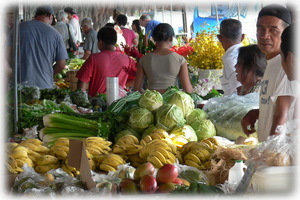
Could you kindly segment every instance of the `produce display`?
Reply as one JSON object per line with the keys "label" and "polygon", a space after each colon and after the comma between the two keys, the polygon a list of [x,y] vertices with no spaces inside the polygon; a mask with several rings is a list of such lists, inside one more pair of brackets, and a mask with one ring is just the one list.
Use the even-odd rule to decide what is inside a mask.
{"label": "produce display", "polygon": [[[22,102],[22,114],[29,121],[23,124],[22,128],[36,126],[36,136],[31,138],[24,136],[20,139],[10,140],[6,147],[6,167],[8,172],[16,177],[12,189],[13,193],[36,194],[68,194],[72,192],[83,194],[87,193],[113,195],[165,193],[174,194],[185,194],[190,193],[219,195],[226,193],[228,171],[233,165],[235,160],[257,162],[262,152],[268,152],[274,160],[264,160],[264,164],[275,165],[293,165],[292,151],[280,152],[266,148],[258,151],[259,145],[255,139],[247,140],[242,144],[238,145],[230,138],[220,136],[219,130],[216,126],[216,115],[211,114],[214,108],[208,106],[204,109],[196,108],[195,100],[200,97],[185,93],[171,86],[163,95],[155,91],[146,90],[145,93],[134,92],[114,102],[102,112],[95,109],[94,105],[103,104],[103,97],[96,103],[81,91],[76,91],[65,93],[65,97],[59,104],[56,100],[40,99],[38,91],[34,102]],[[83,149],[86,155],[89,168],[96,187],[91,189],[81,179],[80,169],[70,165],[70,138],[83,141]],[[84,111],[90,108],[91,112],[79,112],[81,107]],[[211,102],[220,101],[212,98]],[[42,96],[47,97],[44,90]],[[272,142],[274,147],[276,142]],[[249,155],[254,157],[249,159]]]}

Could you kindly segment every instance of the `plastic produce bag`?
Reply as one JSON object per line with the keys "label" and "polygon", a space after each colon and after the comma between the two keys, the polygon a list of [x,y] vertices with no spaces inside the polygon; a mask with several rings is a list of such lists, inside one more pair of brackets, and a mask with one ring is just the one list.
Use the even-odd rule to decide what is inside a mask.
{"label": "plastic produce bag", "polygon": [[[233,94],[235,95],[213,98],[209,99],[203,108],[204,112],[205,110],[209,116],[209,119],[213,122],[215,126],[217,131],[217,135],[227,138],[231,140],[236,140],[239,136],[248,137],[244,133],[241,125],[241,121],[243,117],[247,114],[247,112],[253,109],[257,109],[259,106],[259,93],[251,93],[244,96],[240,96]],[[250,135],[253,137],[257,137],[257,133]]]}

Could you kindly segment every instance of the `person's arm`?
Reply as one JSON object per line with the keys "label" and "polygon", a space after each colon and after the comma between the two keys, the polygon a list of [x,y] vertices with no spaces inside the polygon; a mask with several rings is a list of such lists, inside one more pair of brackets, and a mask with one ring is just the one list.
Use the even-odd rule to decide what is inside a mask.
{"label": "person's arm", "polygon": [[82,81],[81,82],[78,78],[77,87],[77,88],[82,90],[84,93],[88,88],[88,83],[86,83]]}
{"label": "person's arm", "polygon": [[87,50],[85,50],[84,53],[83,57],[80,59],[87,60],[90,55],[91,55],[91,51]]}
{"label": "person's arm", "polygon": [[139,64],[138,63],[138,67],[136,76],[134,84],[134,91],[138,91],[142,93],[144,92],[143,86],[144,78],[144,71],[141,65]]}
{"label": "person's arm", "polygon": [[[244,133],[248,136],[251,134],[255,133],[256,132],[255,128],[255,124],[258,119],[259,115],[259,109],[254,109],[252,110],[251,110],[242,118],[241,123],[242,128]],[[247,128],[249,127],[250,129]]]}
{"label": "person's arm", "polygon": [[277,135],[280,133],[275,132],[278,125],[282,125],[286,123],[287,116],[292,100],[293,102],[294,97],[290,96],[279,96],[278,98],[277,96],[275,111],[273,117],[273,121],[269,135]]}
{"label": "person's arm", "polygon": [[180,69],[179,76],[180,82],[184,91],[190,93],[194,92],[193,91],[193,88],[190,80],[189,75],[187,64],[187,62],[184,62],[181,67]]}
{"label": "person's arm", "polygon": [[133,39],[132,45],[136,47],[138,46],[139,42],[138,38],[137,37]]}
{"label": "person's arm", "polygon": [[56,61],[55,65],[53,67],[54,71],[54,75],[59,73],[64,69],[66,68],[66,61],[64,60],[58,60],[60,61]]}

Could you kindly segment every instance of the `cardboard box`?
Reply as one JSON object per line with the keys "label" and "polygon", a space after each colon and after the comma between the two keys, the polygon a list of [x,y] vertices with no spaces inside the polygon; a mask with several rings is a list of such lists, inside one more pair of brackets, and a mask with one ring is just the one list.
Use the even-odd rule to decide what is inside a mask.
{"label": "cardboard box", "polygon": [[87,189],[91,189],[96,187],[96,184],[92,178],[92,176],[91,171],[89,167],[88,158],[86,154],[86,151],[85,146],[83,141],[81,140],[70,139],[69,153],[68,162],[69,165],[76,168],[76,169],[80,171],[80,178],[83,183],[86,184]]}

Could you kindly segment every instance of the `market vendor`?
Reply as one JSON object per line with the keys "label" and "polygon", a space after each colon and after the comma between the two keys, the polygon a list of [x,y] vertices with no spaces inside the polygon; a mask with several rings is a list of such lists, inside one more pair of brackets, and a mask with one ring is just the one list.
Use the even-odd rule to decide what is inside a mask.
{"label": "market vendor", "polygon": [[262,8],[258,15],[257,24],[257,40],[259,48],[266,56],[268,63],[262,82],[260,97],[260,102],[259,109],[255,109],[248,112],[243,118],[241,122],[244,132],[248,135],[256,132],[255,128],[255,124],[258,118],[258,137],[259,141],[264,141],[271,135],[275,135],[279,134],[275,130],[278,125],[283,125],[288,120],[287,116],[293,97],[294,91],[281,65],[280,47],[281,41],[281,35],[284,30],[292,21],[289,11],[284,6],[273,4]]}
{"label": "market vendor", "polygon": [[53,88],[53,75],[58,73],[64,69],[66,65],[66,61],[69,57],[62,37],[59,32],[52,27],[51,26],[54,14],[53,9],[49,6],[41,6],[36,9],[35,18],[31,21],[22,22],[20,25],[20,69],[20,78],[19,82],[28,86],[36,86],[42,89],[47,88]]}
{"label": "market vendor", "polygon": [[126,82],[128,78],[128,74],[124,68],[132,70],[129,71],[134,71],[136,67],[135,61],[128,56],[120,52],[115,50],[115,45],[117,41],[117,33],[113,28],[109,27],[104,27],[99,30],[97,36],[98,42],[98,46],[101,52],[92,54],[88,58],[77,73],[76,76],[78,79],[77,88],[80,88],[84,91],[88,90],[88,95],[92,97],[98,94],[102,93],[106,93],[106,77],[119,77],[119,86],[124,89],[126,88]]}

